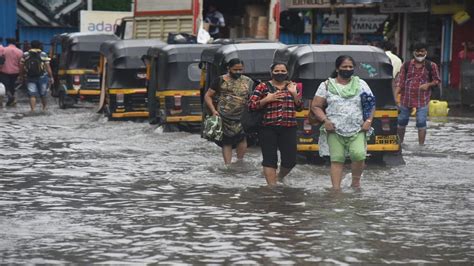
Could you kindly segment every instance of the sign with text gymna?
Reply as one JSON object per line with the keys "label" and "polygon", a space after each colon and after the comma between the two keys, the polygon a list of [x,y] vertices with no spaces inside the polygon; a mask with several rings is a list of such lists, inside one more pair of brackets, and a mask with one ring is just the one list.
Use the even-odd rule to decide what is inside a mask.
{"label": "sign with text gymna", "polygon": [[134,14],[131,12],[126,12],[104,11],[93,11],[81,10],[80,15],[80,31],[83,32],[104,33],[108,33],[113,34],[120,21],[124,17],[131,16]]}

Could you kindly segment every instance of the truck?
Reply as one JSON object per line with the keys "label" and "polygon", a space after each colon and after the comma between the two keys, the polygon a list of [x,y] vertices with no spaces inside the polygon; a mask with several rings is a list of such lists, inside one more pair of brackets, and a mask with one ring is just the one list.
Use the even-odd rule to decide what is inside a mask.
{"label": "truck", "polygon": [[221,28],[221,32],[222,38],[241,39],[259,39],[278,40],[279,34],[279,21],[281,5],[280,0],[251,0],[229,1],[197,0],[134,0],[134,6],[133,17],[124,17],[116,31],[116,35],[123,39],[160,39],[166,42],[170,33],[185,33],[191,35],[197,35],[200,27],[206,27],[205,19],[205,15],[208,11],[210,5],[215,6],[218,11],[222,13],[225,19],[225,27]]}

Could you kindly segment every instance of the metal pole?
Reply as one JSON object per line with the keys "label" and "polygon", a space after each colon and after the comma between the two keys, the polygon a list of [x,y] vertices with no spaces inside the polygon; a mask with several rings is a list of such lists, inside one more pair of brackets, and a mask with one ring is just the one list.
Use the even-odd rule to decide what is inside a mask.
{"label": "metal pole", "polygon": [[87,0],[87,10],[91,11],[92,9],[93,11],[93,0]]}

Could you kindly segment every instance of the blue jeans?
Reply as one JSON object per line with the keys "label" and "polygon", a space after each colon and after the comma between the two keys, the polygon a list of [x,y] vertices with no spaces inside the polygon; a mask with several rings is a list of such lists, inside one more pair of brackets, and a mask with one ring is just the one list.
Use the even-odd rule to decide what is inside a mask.
{"label": "blue jeans", "polygon": [[[428,106],[423,106],[425,107],[418,107],[416,110],[416,127],[419,129],[426,129],[427,126]],[[408,124],[411,111],[411,108],[406,107],[404,106],[400,106],[400,113],[398,117],[398,126],[401,127],[406,127]]]}
{"label": "blue jeans", "polygon": [[31,97],[44,97],[47,95],[48,85],[49,79],[47,75],[43,75],[43,76],[36,78],[28,78],[27,82],[27,86],[28,94]]}

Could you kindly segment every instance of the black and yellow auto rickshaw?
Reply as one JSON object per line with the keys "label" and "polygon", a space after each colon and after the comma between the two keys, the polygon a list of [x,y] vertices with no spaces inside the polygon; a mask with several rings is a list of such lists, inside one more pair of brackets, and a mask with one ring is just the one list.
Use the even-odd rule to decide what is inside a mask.
{"label": "black and yellow auto rickshaw", "polygon": [[[203,51],[201,58],[201,87],[201,100],[203,108],[203,120],[210,112],[204,101],[204,96],[213,81],[220,76],[228,72],[227,66],[230,60],[237,58],[243,61],[244,65],[244,74],[254,80],[256,85],[259,82],[264,82],[271,79],[270,67],[273,62],[274,54],[276,50],[286,47],[284,44],[276,42],[254,42],[250,43],[235,43],[209,48]],[[248,143],[253,143],[257,141],[254,134],[254,137],[249,136]]]}
{"label": "black and yellow auto rickshaw", "polygon": [[151,124],[173,125],[190,129],[192,130],[200,126],[202,118],[202,114],[200,98],[200,88],[201,72],[199,66],[202,51],[207,48],[214,45],[194,44],[171,44],[164,46],[156,46],[149,49],[146,57],[148,84],[148,102],[149,120]]}
{"label": "black and yellow auto rickshaw", "polygon": [[288,62],[290,75],[293,81],[301,83],[303,88],[303,97],[305,101],[305,107],[303,111],[297,113],[298,126],[297,137],[297,150],[306,155],[308,159],[316,159],[320,157],[315,153],[320,150],[318,145],[319,135],[319,126],[312,126],[308,120],[309,105],[319,85],[330,77],[335,68],[335,59],[341,55],[350,55],[356,62],[355,74],[367,82],[376,98],[376,109],[373,123],[374,133],[368,142],[368,154],[380,159],[386,154],[399,155],[400,147],[397,135],[397,118],[398,114],[392,92],[392,67],[389,59],[381,49],[372,46],[352,45],[301,45],[279,50],[275,53],[274,61]]}
{"label": "black and yellow auto rickshaw", "polygon": [[146,66],[142,59],[150,47],[155,46],[163,46],[167,44],[157,39],[151,40],[141,39],[139,40],[131,40],[105,41],[100,47],[100,52],[101,94],[99,106],[99,110],[104,110],[109,119],[132,118],[148,118],[146,82]]}
{"label": "black and yellow auto rickshaw", "polygon": [[[65,108],[73,105],[81,99],[90,100],[98,100],[100,93],[99,54],[100,45],[105,41],[110,40],[119,40],[115,35],[90,33],[72,33],[68,34],[62,34],[52,39],[53,47],[52,58],[59,58],[56,70],[55,85],[52,89],[52,94],[59,98],[59,104],[60,108]],[[59,41],[61,44],[60,50],[58,48]]]}
{"label": "black and yellow auto rickshaw", "polygon": [[[286,47],[284,44],[276,42],[254,42],[252,43],[235,43],[218,46],[206,49],[202,52],[201,58],[202,82],[201,80],[202,89],[201,93],[202,99],[213,80],[223,74],[227,73],[227,64],[231,59],[238,58],[244,62],[244,74],[256,81],[266,81],[271,79],[270,67],[273,62],[274,54],[276,50]],[[205,111],[207,111],[207,107],[203,105]]]}

